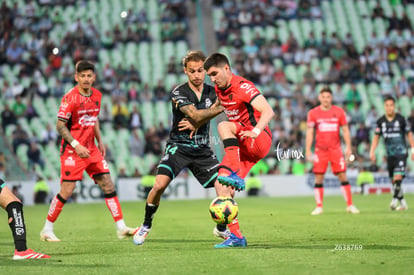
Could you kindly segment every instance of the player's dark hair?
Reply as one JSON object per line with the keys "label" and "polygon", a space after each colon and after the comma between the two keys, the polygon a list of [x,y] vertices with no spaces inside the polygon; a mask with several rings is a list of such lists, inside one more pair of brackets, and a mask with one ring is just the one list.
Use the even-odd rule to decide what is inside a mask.
{"label": "player's dark hair", "polygon": [[200,61],[204,62],[206,58],[203,52],[199,51],[188,51],[184,58],[183,58],[182,62],[184,67],[186,67],[188,62],[192,61],[196,62]]}
{"label": "player's dark hair", "polygon": [[224,54],[218,53],[214,53],[207,57],[207,58],[204,63],[204,69],[207,70],[214,66],[219,66],[228,65],[230,66],[229,60]]}
{"label": "player's dark hair", "polygon": [[323,89],[320,90],[320,94],[324,92],[327,92],[331,94],[332,95],[333,94],[332,91],[329,86],[325,86],[321,88]]}
{"label": "player's dark hair", "polygon": [[389,95],[388,95],[384,97],[384,103],[387,101],[391,100],[391,102],[392,100],[394,104],[395,102],[395,98],[393,96]]}
{"label": "player's dark hair", "polygon": [[95,67],[93,63],[89,61],[85,60],[81,60],[77,62],[75,66],[75,71],[78,73],[89,70],[95,71]]}

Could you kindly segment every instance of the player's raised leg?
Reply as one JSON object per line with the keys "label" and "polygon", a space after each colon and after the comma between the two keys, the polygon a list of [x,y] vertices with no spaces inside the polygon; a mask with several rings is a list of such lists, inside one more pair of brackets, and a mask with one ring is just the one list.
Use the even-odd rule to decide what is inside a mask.
{"label": "player's raised leg", "polygon": [[119,239],[123,239],[129,236],[133,235],[136,229],[127,226],[124,221],[121,206],[116,192],[115,187],[112,181],[109,173],[106,173],[93,176],[96,182],[101,188],[104,194],[105,202],[114,220],[116,227],[117,231],[117,235]]}
{"label": "player's raised leg", "polygon": [[39,253],[27,248],[26,235],[26,229],[23,211],[23,206],[21,202],[15,197],[8,187],[6,187],[4,181],[0,179],[0,206],[5,209],[8,214],[8,220],[9,226],[12,232],[15,248],[13,259],[15,260],[28,259],[35,259],[50,258],[50,256],[45,254]]}
{"label": "player's raised leg", "polygon": [[40,233],[40,238],[42,241],[55,242],[60,242],[60,239],[55,235],[54,230],[54,224],[59,216],[67,200],[71,197],[76,185],[76,181],[64,181],[62,180],[61,184],[61,188],[58,194],[52,199],[44,226]]}
{"label": "player's raised leg", "polygon": [[164,173],[169,174],[171,173],[165,166],[160,166],[158,171],[158,175],[156,176],[156,180],[154,185],[150,192],[149,192],[145,208],[145,214],[144,221],[135,233],[134,235],[133,242],[137,245],[142,245],[147,237],[151,230],[152,224],[153,219],[156,212],[160,203],[161,197],[165,190],[168,186],[172,179]]}
{"label": "player's raised leg", "polygon": [[236,136],[237,128],[234,122],[222,121],[218,126],[218,130],[224,146],[225,154],[219,168],[219,172],[218,181],[222,184],[228,186],[233,186],[236,190],[240,191],[245,189],[245,184],[244,180],[238,174],[241,166],[240,161],[240,149],[239,142]]}

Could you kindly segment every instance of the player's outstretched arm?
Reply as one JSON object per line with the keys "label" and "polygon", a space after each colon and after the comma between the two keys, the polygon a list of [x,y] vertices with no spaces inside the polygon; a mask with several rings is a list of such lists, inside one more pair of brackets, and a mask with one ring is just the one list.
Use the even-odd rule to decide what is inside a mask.
{"label": "player's outstretched arm", "polygon": [[309,126],[307,127],[305,143],[306,149],[305,147],[306,153],[306,159],[311,162],[312,160],[313,162],[311,147],[312,147],[314,132],[314,128]]}
{"label": "player's outstretched arm", "polygon": [[89,150],[79,143],[71,134],[69,130],[66,126],[66,121],[65,121],[58,119],[56,126],[56,128],[57,132],[61,135],[64,140],[73,147],[76,152],[81,158],[85,158],[89,157]]}
{"label": "player's outstretched arm", "polygon": [[375,134],[372,140],[370,150],[370,160],[373,162],[375,162],[376,158],[375,154],[375,150],[379,142],[379,138],[380,138],[378,134]]}
{"label": "player's outstretched arm", "polygon": [[210,108],[206,109],[200,109],[202,110],[197,109],[194,105],[186,105],[181,107],[180,110],[182,112],[188,117],[193,124],[195,128],[199,128],[199,127],[219,114],[224,111],[224,107],[221,104],[219,100],[217,100]]}

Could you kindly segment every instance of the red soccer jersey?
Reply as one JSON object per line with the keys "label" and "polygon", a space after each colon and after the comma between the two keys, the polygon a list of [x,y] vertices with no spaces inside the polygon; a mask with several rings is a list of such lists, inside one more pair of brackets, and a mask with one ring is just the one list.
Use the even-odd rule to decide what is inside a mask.
{"label": "red soccer jersey", "polygon": [[344,110],[338,106],[332,105],[331,109],[326,111],[322,110],[320,106],[316,107],[309,111],[307,119],[307,127],[313,127],[316,129],[315,146],[316,148],[323,149],[336,148],[341,147],[340,134],[340,126],[347,125],[346,116]]}
{"label": "red soccer jersey", "polygon": [[256,125],[260,118],[260,112],[254,109],[251,103],[254,98],[261,94],[258,90],[253,83],[239,76],[233,75],[230,86],[225,90],[220,90],[216,85],[215,87],[216,93],[222,104],[225,109],[224,113],[225,112],[229,120],[233,122],[240,122],[246,125],[256,126]]}
{"label": "red soccer jersey", "polygon": [[[89,96],[85,96],[80,93],[77,86],[76,86],[63,96],[57,116],[59,120],[66,121],[66,125],[70,131],[72,136],[82,145],[89,149],[96,148],[95,141],[94,127],[98,119],[99,111],[100,113],[101,99],[102,95],[97,89],[91,88],[92,94]],[[62,139],[62,149],[66,151],[68,147],[72,150],[72,146],[63,146],[66,142]]]}

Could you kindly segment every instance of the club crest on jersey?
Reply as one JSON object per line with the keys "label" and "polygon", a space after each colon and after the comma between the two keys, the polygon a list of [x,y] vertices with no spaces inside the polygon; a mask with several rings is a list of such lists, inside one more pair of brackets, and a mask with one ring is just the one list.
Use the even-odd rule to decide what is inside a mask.
{"label": "club crest on jersey", "polygon": [[206,108],[209,108],[212,104],[211,100],[208,98],[205,100],[205,104]]}

